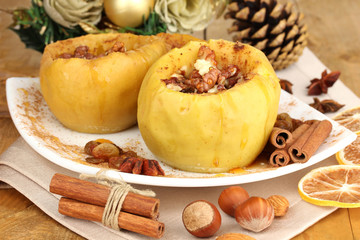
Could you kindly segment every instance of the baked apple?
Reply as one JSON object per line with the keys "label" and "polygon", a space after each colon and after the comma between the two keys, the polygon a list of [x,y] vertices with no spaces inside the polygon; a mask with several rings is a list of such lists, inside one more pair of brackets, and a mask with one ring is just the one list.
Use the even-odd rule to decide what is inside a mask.
{"label": "baked apple", "polygon": [[167,45],[169,50],[173,49],[174,48],[178,48],[182,47],[186,44],[191,41],[205,41],[194,37],[190,35],[185,34],[173,33],[159,33],[155,36],[157,36],[163,39]]}
{"label": "baked apple", "polygon": [[41,91],[51,111],[62,124],[73,130],[90,133],[108,133],[120,131],[136,124],[136,112],[138,92],[142,81],[149,67],[161,56],[167,52],[169,48],[163,39],[155,36],[138,36],[130,34],[95,34],[61,41],[48,45],[45,50],[41,61],[40,72]]}
{"label": "baked apple", "polygon": [[142,136],[147,146],[158,159],[171,166],[183,170],[197,172],[225,172],[234,168],[247,166],[252,163],[265,146],[274,124],[277,116],[280,94],[279,80],[265,55],[259,50],[249,45],[221,40],[211,40],[207,42],[190,42],[180,49],[175,48],[155,62],[146,74],[141,87],[138,100],[138,125]]}
{"label": "baked apple", "polygon": [[131,34],[117,34],[105,34],[89,35],[57,42],[47,46],[42,57],[40,69],[40,78],[42,94],[51,111],[62,124],[73,130],[90,133],[109,133],[121,131],[136,124],[137,98],[141,83],[149,67],[161,56],[173,48],[182,46],[191,40],[198,40],[190,35],[161,33],[156,36],[138,36]]}

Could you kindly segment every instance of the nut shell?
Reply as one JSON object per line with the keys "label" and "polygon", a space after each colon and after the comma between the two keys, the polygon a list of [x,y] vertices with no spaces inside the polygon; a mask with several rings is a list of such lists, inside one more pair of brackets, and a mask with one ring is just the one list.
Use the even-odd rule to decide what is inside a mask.
{"label": "nut shell", "polygon": [[223,190],[220,195],[218,201],[219,207],[227,214],[234,217],[235,211],[236,208],[242,203],[246,201],[249,197],[249,195],[247,191],[243,188],[239,186],[232,186]]}
{"label": "nut shell", "polygon": [[209,237],[213,235],[217,232],[220,227],[221,223],[221,216],[215,205],[205,200],[199,200],[189,203],[184,209],[182,215],[182,220],[185,227],[188,232],[193,235],[197,237]]}
{"label": "nut shell", "polygon": [[240,226],[248,230],[255,232],[259,232],[265,229],[270,226],[274,218],[274,211],[272,206],[266,199],[259,197],[251,197],[246,201],[242,204],[237,207],[235,211],[235,217]]}
{"label": "nut shell", "polygon": [[269,197],[268,196],[267,201],[273,206],[274,210],[274,213],[275,217],[279,217],[284,216],[287,212],[289,208],[289,202],[284,196],[278,195],[273,195]]}

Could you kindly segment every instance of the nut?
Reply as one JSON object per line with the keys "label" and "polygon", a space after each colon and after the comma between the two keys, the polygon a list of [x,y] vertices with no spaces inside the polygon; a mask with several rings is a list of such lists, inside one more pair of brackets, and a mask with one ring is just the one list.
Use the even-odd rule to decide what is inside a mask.
{"label": "nut", "polygon": [[100,143],[96,141],[89,141],[91,142],[87,142],[84,148],[85,153],[89,155],[92,155],[92,151],[95,147],[99,145]]}
{"label": "nut", "polygon": [[273,195],[269,197],[268,196],[267,201],[273,206],[274,210],[274,215],[277,217],[284,216],[287,212],[289,208],[289,201],[284,197],[280,195]]}
{"label": "nut", "polygon": [[259,232],[265,229],[270,226],[274,218],[274,210],[272,206],[266,199],[259,197],[251,197],[236,208],[235,212],[235,216],[236,220],[239,224],[239,225],[248,230],[254,231],[255,232]]}
{"label": "nut", "polygon": [[119,169],[125,160],[126,159],[130,157],[125,154],[121,154],[120,156],[116,156],[112,157],[109,158],[108,163],[110,168]]}
{"label": "nut", "polygon": [[118,156],[120,155],[120,151],[118,147],[114,144],[104,142],[106,143],[101,143],[93,148],[92,151],[92,156],[94,156],[96,158],[106,159],[107,160],[112,157]]}
{"label": "nut", "polygon": [[247,191],[243,188],[239,186],[231,186],[222,191],[219,197],[218,202],[219,205],[222,210],[229,215],[234,217],[235,210],[238,206],[249,198],[249,195]]}
{"label": "nut", "polygon": [[87,163],[95,164],[99,164],[105,162],[105,159],[96,158],[92,157],[88,157],[85,159]]}
{"label": "nut", "polygon": [[209,237],[213,235],[217,232],[220,227],[221,223],[221,216],[215,205],[205,200],[198,200],[193,202],[192,202],[185,207],[182,214],[182,220],[185,227],[188,232],[193,235],[197,237]]}
{"label": "nut", "polygon": [[216,238],[216,240],[256,240],[256,239],[250,236],[244,234],[238,233],[227,233],[225,234],[224,234]]}

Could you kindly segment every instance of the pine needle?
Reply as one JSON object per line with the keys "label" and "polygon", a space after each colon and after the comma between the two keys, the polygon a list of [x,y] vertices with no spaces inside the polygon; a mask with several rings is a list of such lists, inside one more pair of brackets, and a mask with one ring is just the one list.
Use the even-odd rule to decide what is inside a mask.
{"label": "pine needle", "polygon": [[31,48],[36,50],[42,52],[47,44],[51,43],[56,41],[83,35],[86,34],[80,27],[76,27],[72,29],[66,28],[58,24],[51,19],[46,13],[42,5],[42,1],[36,0],[32,0],[32,6],[28,9],[22,9],[14,10],[12,13],[14,21],[14,24],[10,26],[10,29],[17,33],[20,38],[22,42],[24,42],[27,48]]}
{"label": "pine needle", "polygon": [[121,30],[122,32],[123,30],[132,32],[136,34],[143,35],[155,35],[162,32],[166,32],[167,26],[166,28],[166,24],[161,21],[158,14],[153,11],[154,12],[150,12],[148,19],[146,21],[143,16],[143,26],[136,28],[126,27]]}
{"label": "pine needle", "polygon": [[91,33],[121,32],[129,32],[140,35],[154,35],[161,32],[166,32],[166,24],[162,22],[159,16],[154,11],[150,13],[147,20],[143,19],[143,26],[136,28],[129,27],[113,29],[106,28],[104,29],[100,29],[93,25],[83,23],[73,28],[65,28],[54,21],[46,14],[41,0],[32,0],[32,6],[28,9],[18,9],[11,12],[13,16],[14,22],[9,28],[16,33],[25,44],[27,48],[31,48],[41,52],[43,52],[45,46],[53,42],[87,34],[89,28],[93,29]]}

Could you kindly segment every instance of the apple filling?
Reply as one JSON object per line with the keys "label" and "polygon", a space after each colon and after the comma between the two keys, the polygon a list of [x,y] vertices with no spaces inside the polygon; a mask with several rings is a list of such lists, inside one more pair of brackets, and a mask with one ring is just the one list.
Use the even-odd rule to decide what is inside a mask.
{"label": "apple filling", "polygon": [[125,49],[124,43],[120,42],[117,41],[112,47],[104,52],[97,55],[90,52],[89,51],[89,47],[85,45],[78,46],[75,50],[73,54],[71,53],[65,53],[61,54],[58,58],[68,59],[71,58],[93,59],[94,59],[106,56],[114,52],[126,52],[126,47]]}
{"label": "apple filling", "polygon": [[217,61],[215,59],[215,52],[207,46],[200,46],[198,54],[198,58],[193,66],[193,69],[188,75],[186,65],[181,68],[168,79],[161,79],[166,84],[167,88],[177,91],[187,93],[215,93],[232,88],[234,86],[238,83],[245,79],[244,78],[238,66],[233,64],[228,65],[220,69],[217,65]]}

